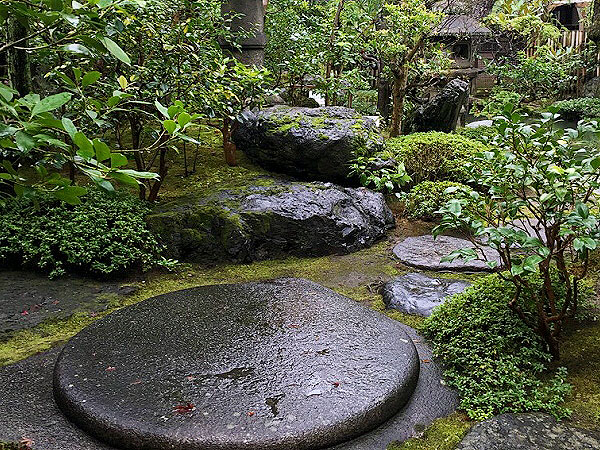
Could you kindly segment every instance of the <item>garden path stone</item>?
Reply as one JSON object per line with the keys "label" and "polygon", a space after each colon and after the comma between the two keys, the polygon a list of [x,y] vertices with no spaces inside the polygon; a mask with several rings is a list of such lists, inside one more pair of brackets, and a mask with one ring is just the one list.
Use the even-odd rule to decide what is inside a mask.
{"label": "garden path stone", "polygon": [[318,284],[303,279],[282,279],[269,282],[206,286],[165,294],[116,312],[86,328],[66,345],[57,362],[54,374],[54,397],[65,414],[83,429],[109,444],[130,449],[254,449],[318,449],[351,439],[371,430],[397,414],[410,399],[419,377],[419,358],[414,345],[400,324]]}
{"label": "garden path stone", "polygon": [[233,138],[238,148],[257,164],[269,170],[290,175],[303,180],[318,180],[345,184],[358,182],[348,177],[351,171],[350,166],[357,153],[373,152],[382,146],[383,142],[377,126],[377,121],[368,116],[363,116],[352,109],[337,106],[312,108],[284,106],[280,105],[260,110],[244,112],[243,117],[233,134]]}
{"label": "garden path stone", "polygon": [[563,423],[559,423],[551,416],[540,413],[512,414],[508,413],[497,416],[482,422],[472,427],[456,450],[596,450],[600,449],[600,433],[573,427]]}
{"label": "garden path stone", "polygon": [[443,303],[444,299],[447,297],[461,292],[468,287],[471,283],[465,281],[452,279],[434,278],[429,277],[420,273],[409,273],[396,278],[388,282],[383,286],[382,293],[383,300],[387,308],[398,310],[405,313],[427,317],[432,313],[433,308]]}
{"label": "garden path stone", "polygon": [[155,232],[167,249],[167,256],[183,261],[205,263],[219,261],[247,262],[294,255],[301,256],[318,256],[353,252],[368,247],[383,237],[394,224],[393,214],[386,204],[383,195],[364,188],[345,188],[329,183],[311,183],[293,182],[270,178],[265,178],[241,189],[228,189],[197,196],[190,196],[158,206],[147,218],[150,229]]}
{"label": "garden path stone", "polygon": [[393,249],[394,255],[405,265],[423,270],[442,271],[470,272],[493,271],[487,266],[486,261],[495,261],[499,264],[500,262],[499,257],[493,249],[483,246],[482,250],[478,250],[478,259],[465,262],[466,261],[458,259],[452,262],[441,262],[442,258],[450,254],[451,252],[465,248],[474,248],[472,243],[468,240],[447,236],[440,236],[434,239],[432,235],[424,235],[416,237],[409,237],[397,244]]}
{"label": "garden path stone", "polygon": [[75,312],[82,311],[93,313],[104,310],[110,300],[120,296],[130,295],[136,291],[135,286],[122,286],[118,283],[97,281],[71,276],[67,276],[51,281],[46,275],[22,271],[0,271],[0,336],[9,332],[33,327],[50,318],[67,318]]}

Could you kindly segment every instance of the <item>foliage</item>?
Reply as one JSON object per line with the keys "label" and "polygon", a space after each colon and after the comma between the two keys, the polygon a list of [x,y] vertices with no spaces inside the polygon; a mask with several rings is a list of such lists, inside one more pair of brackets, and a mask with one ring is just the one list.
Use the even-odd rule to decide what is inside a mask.
{"label": "foliage", "polygon": [[[476,155],[468,168],[473,178],[490,195],[482,200],[486,208],[472,208],[465,200],[453,199],[441,211],[444,216],[440,225],[434,231],[435,236],[450,228],[467,227],[474,236],[485,239],[487,244],[498,251],[502,265],[507,271],[506,278],[514,285],[514,296],[508,304],[515,314],[542,338],[555,358],[559,357],[560,336],[566,321],[575,315],[580,299],[578,283],[586,277],[590,252],[597,248],[600,238],[594,195],[600,184],[600,149],[585,139],[588,135],[600,135],[597,122],[587,123],[580,122],[577,129],[555,129],[554,124],[559,116],[553,113],[544,113],[540,121],[527,125],[522,118],[510,105],[496,123],[499,133],[489,149]],[[562,305],[558,298],[557,287],[551,281],[551,274],[556,269],[566,290]],[[462,258],[472,259],[477,256],[472,248],[451,253],[448,259]],[[542,287],[532,284],[528,276],[537,273],[544,282]],[[526,305],[527,299],[533,299],[536,306],[533,310]],[[472,199],[481,199],[479,193],[471,192]],[[489,262],[490,267],[495,267],[495,262]],[[475,247],[481,244],[474,240]]]}
{"label": "foliage", "polygon": [[[560,419],[570,413],[560,405],[571,388],[565,381],[567,369],[559,368],[550,380],[541,381],[552,356],[545,350],[544,342],[507,307],[515,291],[514,285],[495,274],[481,278],[463,292],[446,299],[424,323],[422,330],[433,346],[434,354],[441,359],[445,366],[445,377],[449,384],[458,390],[461,397],[461,406],[472,419],[483,420],[495,414],[510,412],[545,411]],[[541,284],[540,278],[528,276],[530,283]]]}
{"label": "foliage", "polygon": [[4,265],[17,263],[25,267],[34,267],[50,273],[51,278],[72,271],[101,275],[118,274],[130,269],[137,268],[148,269],[155,266],[171,267],[172,262],[160,257],[161,247],[146,227],[144,219],[149,210],[145,204],[125,194],[109,194],[93,189],[79,205],[72,207],[48,197],[36,203],[26,199],[9,201],[0,209],[0,262]]}
{"label": "foliage", "polygon": [[582,56],[573,49],[552,49],[547,46],[540,46],[533,56],[527,56],[525,52],[519,52],[513,56],[503,58],[489,67],[489,72],[497,76],[502,87],[516,92],[526,99],[531,101],[543,98],[554,98],[563,95],[568,91],[576,77],[576,71],[583,66]]}
{"label": "foliage", "polygon": [[391,158],[400,161],[404,164],[407,173],[415,184],[425,181],[451,181],[464,182],[469,181],[469,175],[465,170],[465,165],[475,153],[485,151],[485,146],[480,143],[456,134],[451,134],[439,132],[427,132],[425,133],[417,133],[387,140],[385,149],[380,156],[385,159]]}
{"label": "foliage", "polygon": [[600,98],[587,98],[580,98],[565,100],[557,102],[552,105],[556,110],[557,113],[560,114],[563,119],[571,121],[578,121],[587,118],[600,118]]}
{"label": "foliage", "polygon": [[485,144],[491,141],[498,131],[495,126],[479,126],[474,128],[468,127],[457,128],[454,133],[456,134],[472,140],[481,142],[481,143]]}
{"label": "foliage", "polygon": [[476,116],[491,119],[495,117],[503,112],[508,103],[517,107],[521,103],[522,97],[518,92],[500,89],[494,89],[491,93],[487,100],[480,105],[475,105],[471,112]]}
{"label": "foliage", "polygon": [[407,175],[403,163],[385,161],[378,157],[364,156],[358,156],[350,165],[350,170],[349,177],[358,177],[359,181],[363,186],[370,187],[378,191],[390,193],[400,189],[405,184],[410,181],[410,177]]}
{"label": "foliage", "polygon": [[469,202],[473,201],[469,196],[471,188],[462,184],[449,181],[424,181],[413,187],[403,198],[405,206],[405,215],[411,219],[419,219],[429,221],[439,220],[441,217],[437,211],[445,205],[452,199],[459,198],[464,198]]}

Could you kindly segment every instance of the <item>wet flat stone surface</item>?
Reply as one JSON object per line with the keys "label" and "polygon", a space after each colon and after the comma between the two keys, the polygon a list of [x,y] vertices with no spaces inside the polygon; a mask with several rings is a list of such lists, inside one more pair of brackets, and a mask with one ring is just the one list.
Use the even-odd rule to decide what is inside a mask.
{"label": "wet flat stone surface", "polygon": [[387,308],[395,309],[407,313],[426,317],[431,315],[433,308],[443,303],[444,299],[449,296],[462,292],[471,284],[465,281],[450,279],[434,278],[418,273],[408,273],[408,274],[398,277],[388,282],[383,286],[382,293],[383,300]]}
{"label": "wet flat stone surface", "polygon": [[95,312],[104,310],[109,300],[117,296],[131,294],[136,289],[130,286],[122,286],[118,283],[102,282],[74,277],[65,277],[50,281],[46,275],[20,271],[0,271],[0,335],[17,330],[34,327],[46,319],[51,318],[65,318],[77,311]]}
{"label": "wet flat stone surface", "polygon": [[376,427],[395,415],[411,396],[418,380],[419,358],[414,345],[400,324],[320,285],[301,279],[284,279],[271,282],[234,285],[206,286],[162,295],[114,313],[84,330],[67,344],[58,360],[54,375],[55,399],[68,417],[82,428],[107,443],[129,449],[301,449],[324,448],[360,435]]}
{"label": "wet flat stone surface", "polygon": [[530,413],[526,414],[503,414],[477,424],[468,433],[456,450],[596,450],[600,449],[600,433],[572,427],[564,423],[557,423],[555,419],[548,415],[539,413]]}
{"label": "wet flat stone surface", "polygon": [[405,265],[425,270],[440,271],[474,272],[491,271],[485,261],[495,261],[499,263],[499,258],[496,252],[492,249],[488,247],[483,247],[483,251],[478,249],[478,259],[467,261],[459,259],[449,262],[441,262],[441,259],[447,256],[454,251],[466,248],[474,248],[473,244],[468,240],[447,236],[440,236],[434,239],[432,235],[422,235],[424,236],[411,237],[407,238],[396,245],[393,250],[394,255]]}

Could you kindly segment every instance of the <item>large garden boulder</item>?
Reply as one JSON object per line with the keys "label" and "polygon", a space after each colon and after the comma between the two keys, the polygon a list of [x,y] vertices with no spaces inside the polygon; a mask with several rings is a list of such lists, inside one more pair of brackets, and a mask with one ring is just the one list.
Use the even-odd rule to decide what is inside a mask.
{"label": "large garden boulder", "polygon": [[358,153],[372,153],[383,144],[377,128],[376,121],[370,117],[362,116],[352,109],[341,107],[323,107],[315,108],[293,107],[280,105],[260,110],[245,112],[233,135],[234,142],[252,161],[268,170],[288,174],[300,179],[328,181],[344,184],[349,184],[350,164]]}
{"label": "large garden boulder", "polygon": [[311,183],[290,182],[267,178],[256,180],[256,185],[212,192],[204,196],[189,196],[157,207],[147,219],[150,229],[155,232],[166,247],[168,256],[184,261],[195,262],[211,262],[222,260],[244,262],[288,255],[312,256],[352,252],[369,246],[384,236],[386,232],[394,223],[393,215],[385,203],[383,195],[361,188],[345,188],[328,183],[315,182]]}
{"label": "large garden boulder", "polygon": [[600,77],[595,77],[588,81],[584,84],[583,93],[584,97],[593,97],[600,98]]}
{"label": "large garden boulder", "polygon": [[466,105],[469,97],[469,83],[460,79],[453,79],[435,96],[427,103],[419,107],[407,123],[407,131],[414,132],[440,131],[448,133],[456,129],[461,108]]}

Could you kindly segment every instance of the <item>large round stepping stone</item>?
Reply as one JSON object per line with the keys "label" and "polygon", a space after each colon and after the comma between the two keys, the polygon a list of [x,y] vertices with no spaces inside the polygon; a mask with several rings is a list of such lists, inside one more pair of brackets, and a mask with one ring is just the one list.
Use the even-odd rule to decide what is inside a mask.
{"label": "large round stepping stone", "polygon": [[433,278],[427,276],[419,273],[408,273],[408,274],[398,277],[386,283],[383,287],[382,294],[383,300],[387,308],[395,309],[405,313],[427,317],[431,315],[433,308],[443,303],[444,299],[447,297],[461,292],[468,287],[471,283],[460,280]]}
{"label": "large round stepping stone", "polygon": [[451,262],[441,262],[442,258],[447,256],[454,251],[467,248],[474,248],[473,244],[468,240],[447,236],[440,236],[435,239],[432,235],[423,235],[425,236],[410,237],[401,242],[394,247],[393,252],[398,259],[405,265],[425,270],[442,271],[476,272],[485,271],[493,271],[485,262],[494,261],[500,266],[500,260],[498,255],[495,250],[485,246],[481,247],[477,250],[478,255],[478,259],[467,261],[461,259],[457,259]]}
{"label": "large round stepping stone", "polygon": [[54,377],[54,397],[65,414],[82,428],[105,442],[127,449],[229,449],[313,449],[324,448],[357,436],[381,424],[398,412],[411,396],[418,379],[419,362],[415,347],[398,323],[320,285],[301,279],[286,279],[271,282],[199,287],[158,296],[114,313],[85,329],[68,343],[57,361]]}

